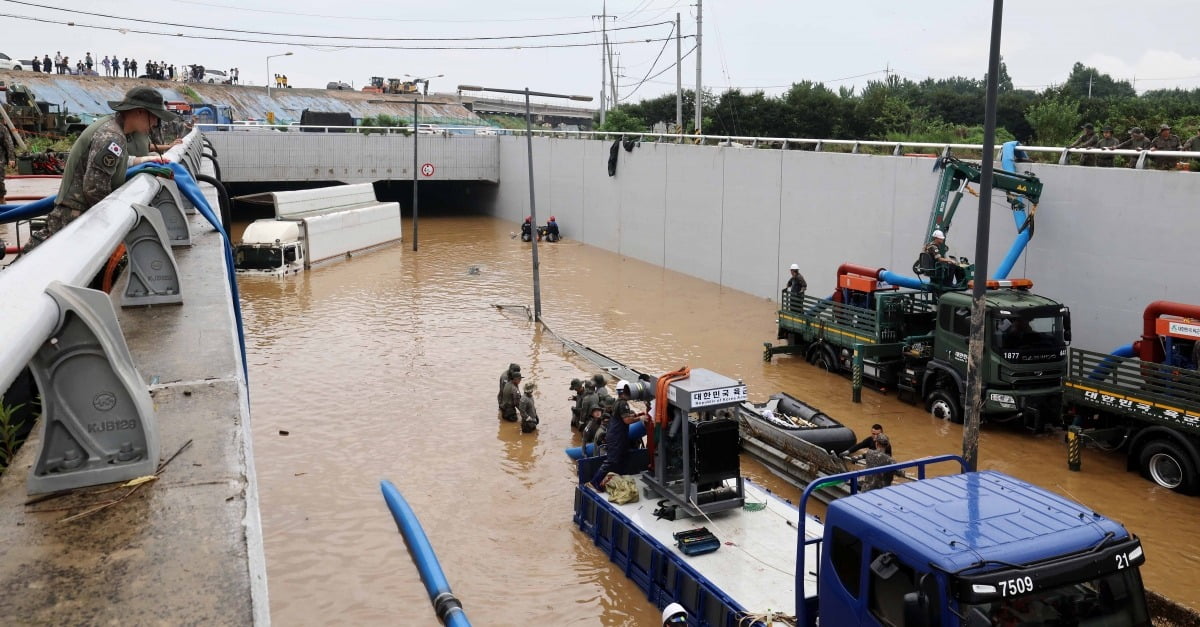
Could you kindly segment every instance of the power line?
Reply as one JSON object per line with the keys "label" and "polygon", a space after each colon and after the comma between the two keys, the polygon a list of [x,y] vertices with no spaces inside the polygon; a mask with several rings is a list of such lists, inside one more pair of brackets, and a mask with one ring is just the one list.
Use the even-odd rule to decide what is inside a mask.
{"label": "power line", "polygon": [[[222,32],[279,37],[293,37],[317,39],[383,41],[476,41],[541,38],[592,34],[599,31],[592,30],[537,34],[493,36],[449,37],[378,37],[304,34],[248,30],[175,23],[148,19],[143,19],[55,7],[17,0],[0,0],[12,4],[62,12],[132,22],[148,23],[165,26]],[[660,22],[656,24],[618,27],[608,29],[612,31],[637,29],[668,24],[672,22]]]}
{"label": "power line", "polygon": [[663,45],[658,54],[643,78],[633,89],[621,99],[622,101],[627,100],[637,91],[649,76],[660,59],[667,46],[670,42],[675,31],[674,25],[673,24],[671,30],[668,34],[666,39],[664,39]]}
{"label": "power line", "polygon": [[564,21],[590,18],[586,15],[576,16],[546,17],[502,18],[481,18],[435,19],[372,17],[364,17],[340,15],[307,13],[265,9],[258,9],[211,2],[204,2],[197,0],[166,0],[190,6],[205,6],[230,10],[297,17],[309,17],[338,20],[380,22],[431,23],[466,23],[501,22],[558,21]]}
{"label": "power line", "polygon": [[[350,46],[335,44],[316,44],[309,42],[281,41],[207,35],[159,32],[121,27],[84,24],[72,21],[66,21],[12,14],[0,13],[0,17],[4,17],[36,22],[100,30],[188,39],[278,45],[289,45],[314,49],[371,49],[394,50],[512,50],[593,47],[601,44],[594,42],[551,44],[521,44],[490,46],[431,46],[369,45],[357,44]],[[650,43],[664,41],[661,37],[638,40],[608,41],[609,45],[620,45]]]}
{"label": "power line", "polygon": [[[642,83],[649,82],[651,83],[675,85],[675,83],[662,82],[653,80],[667,71],[675,67],[677,63],[672,63],[656,74],[642,80]],[[687,58],[690,54],[696,50],[695,45],[694,47],[681,56],[680,60]],[[619,86],[623,89],[629,85],[624,86]],[[685,39],[690,36],[684,36]]]}

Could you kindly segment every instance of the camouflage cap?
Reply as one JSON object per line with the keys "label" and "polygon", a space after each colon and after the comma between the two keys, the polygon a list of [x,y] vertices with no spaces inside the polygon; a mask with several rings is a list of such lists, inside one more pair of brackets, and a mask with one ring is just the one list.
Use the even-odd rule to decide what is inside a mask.
{"label": "camouflage cap", "polygon": [[514,363],[510,363],[509,367],[508,368],[509,372],[520,372],[521,368],[518,364]]}
{"label": "camouflage cap", "polygon": [[1114,128],[1110,125],[1106,125],[1102,128],[1102,132],[1112,132]]}
{"label": "camouflage cap", "polygon": [[604,374],[600,373],[593,376],[593,380],[598,388],[599,387],[606,386],[607,380]]}
{"label": "camouflage cap", "polygon": [[1094,127],[1093,123],[1087,122],[1089,123],[1085,123],[1082,127],[1084,129],[1093,129]]}
{"label": "camouflage cap", "polygon": [[573,390],[582,385],[582,380],[575,378],[571,380],[569,385],[569,389]]}
{"label": "camouflage cap", "polygon": [[134,87],[127,92],[121,101],[108,101],[110,108],[117,112],[142,109],[154,115],[163,121],[173,121],[178,117],[166,108],[163,96],[155,89],[148,87]]}
{"label": "camouflage cap", "polygon": [[595,389],[595,384],[593,380],[589,379],[583,383],[586,390],[590,390],[594,391]]}
{"label": "camouflage cap", "polygon": [[1168,124],[1164,123],[1160,125],[1159,129],[1160,131],[1165,130],[1171,130],[1172,127]]}
{"label": "camouflage cap", "polygon": [[1141,134],[1143,130],[1139,127],[1134,127],[1130,128],[1129,132],[1132,134]]}
{"label": "camouflage cap", "polygon": [[536,387],[536,384],[533,382],[528,382],[524,384],[524,390],[525,392],[529,392],[533,391]]}

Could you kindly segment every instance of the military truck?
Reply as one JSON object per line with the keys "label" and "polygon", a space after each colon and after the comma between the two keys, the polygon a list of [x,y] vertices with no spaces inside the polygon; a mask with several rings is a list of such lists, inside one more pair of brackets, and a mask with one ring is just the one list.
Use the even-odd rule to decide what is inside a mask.
{"label": "military truck", "polygon": [[1200,371],[1200,306],[1156,300],[1143,313],[1143,333],[1140,340],[1118,348],[1111,354],[1071,348],[1064,392],[1065,411],[1073,420],[1073,428],[1101,448],[1123,449],[1127,455],[1127,466],[1163,487],[1186,494],[1200,493]]}
{"label": "military truck", "polygon": [[[779,336],[788,342],[780,347],[767,342],[763,360],[769,361],[774,354],[795,354],[829,371],[853,373],[855,377],[923,401],[933,416],[960,424],[963,418],[972,298],[970,292],[904,290],[881,279],[888,272],[845,263],[839,270],[836,293],[825,299],[784,291],[777,317]],[[1061,422],[1062,386],[1070,337],[1070,310],[1054,300],[1030,292],[1032,281],[1025,279],[987,281],[982,416],[992,422],[1020,421],[1025,427],[1036,431]]]}
{"label": "military truck", "polygon": [[81,116],[70,114],[66,106],[37,99],[35,93],[26,85],[14,84],[7,87],[5,109],[16,128],[21,131],[45,134],[64,134],[82,132],[88,125]]}

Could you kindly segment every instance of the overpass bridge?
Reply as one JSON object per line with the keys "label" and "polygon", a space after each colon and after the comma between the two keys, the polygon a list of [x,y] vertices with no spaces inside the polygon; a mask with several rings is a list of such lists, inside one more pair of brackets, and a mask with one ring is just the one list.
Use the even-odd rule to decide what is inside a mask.
{"label": "overpass bridge", "polygon": [[[221,181],[228,183],[240,183],[270,181],[334,181],[357,183],[393,180],[412,181],[414,162],[414,135],[401,133],[394,128],[331,127],[302,127],[294,125],[285,127],[257,126],[204,127],[206,136],[220,157]],[[420,181],[499,182],[499,138],[494,135],[476,135],[477,128],[440,130],[436,133],[415,135]],[[296,132],[302,129],[319,132]]]}

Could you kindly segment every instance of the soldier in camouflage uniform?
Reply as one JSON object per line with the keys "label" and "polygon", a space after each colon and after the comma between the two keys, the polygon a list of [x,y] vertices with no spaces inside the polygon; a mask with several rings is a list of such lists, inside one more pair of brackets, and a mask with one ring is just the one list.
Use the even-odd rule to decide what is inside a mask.
{"label": "soldier in camouflage uniform", "polygon": [[146,87],[136,87],[128,91],[122,101],[110,101],[109,106],[117,113],[99,119],[84,130],[73,146],[67,161],[54,208],[47,217],[45,228],[33,233],[23,252],[28,252],[63,228],[123,184],[127,166],[151,160],[147,157],[138,157],[131,160],[127,150],[130,136],[140,132],[146,134],[161,120],[172,120],[175,116],[165,108],[163,98],[156,90]]}
{"label": "soldier in camouflage uniform", "polygon": [[[1096,148],[1103,149],[1110,149],[1114,148],[1118,145],[1119,141],[1113,134],[1113,128],[1110,126],[1104,126],[1102,130],[1102,136],[1095,145]],[[1096,157],[1096,165],[1100,167],[1112,167],[1114,164],[1114,156],[1110,154],[1103,154]]]}
{"label": "soldier in camouflage uniform", "polygon": [[[1095,148],[1099,140],[1099,136],[1095,134],[1093,124],[1089,122],[1082,127],[1084,132],[1069,148]],[[1081,158],[1081,165],[1086,166],[1095,166],[1097,157],[1093,154],[1084,154]]]}
{"label": "soldier in camouflage uniform", "polygon": [[0,204],[5,204],[6,191],[5,182],[5,169],[11,165],[15,165],[16,153],[14,144],[7,127],[0,125]]}
{"label": "soldier in camouflage uniform", "polygon": [[600,406],[599,398],[596,393],[594,380],[589,379],[584,382],[584,387],[585,391],[583,400],[581,404],[581,416],[586,417],[581,420],[580,427],[583,433],[583,440],[584,444],[589,442],[589,436],[594,435],[599,423],[595,422],[591,419],[593,409]]}
{"label": "soldier in camouflage uniform", "polygon": [[536,386],[532,381],[524,385],[524,395],[519,399],[518,408],[522,433],[529,433],[537,429],[539,422],[534,401],[532,394]]}
{"label": "soldier in camouflage uniform", "polygon": [[[875,440],[875,447],[865,453],[861,458],[865,460],[867,469],[880,467],[897,463],[886,451],[890,444],[888,436],[881,434]],[[890,473],[881,473],[865,476],[860,481],[860,491],[863,492],[891,485],[894,475]]]}
{"label": "soldier in camouflage uniform", "polygon": [[[591,381],[595,389],[596,393],[597,402],[602,405],[606,402],[606,399],[611,399],[606,386],[607,380],[603,373],[594,375]],[[585,444],[594,441],[596,432],[604,422],[589,422],[584,431],[583,440]]]}
{"label": "soldier in camouflage uniform", "polygon": [[499,381],[499,386],[497,398],[498,406],[498,418],[503,418],[504,396],[505,385],[508,384],[512,376],[515,374],[519,375],[521,370],[520,366],[515,363],[510,363],[507,369],[501,375]]}
{"label": "soldier in camouflage uniform", "polygon": [[[1198,134],[1188,139],[1181,148],[1181,150],[1195,152],[1200,152],[1200,132]],[[1200,161],[1192,159],[1190,170],[1194,172],[1200,171]]]}
{"label": "soldier in camouflage uniform", "polygon": [[581,424],[586,418],[586,414],[583,413],[583,403],[585,399],[585,394],[583,382],[579,379],[575,377],[570,383],[569,387],[575,394],[568,399],[574,401],[574,405],[571,409],[572,412],[571,425],[572,430],[581,428]]}
{"label": "soldier in camouflage uniform", "polygon": [[[1150,140],[1145,137],[1140,127],[1132,127],[1130,130],[1130,137],[1126,140],[1118,144],[1114,149],[1143,150],[1147,150],[1150,146]],[[1128,157],[1128,167],[1135,168],[1139,157],[1135,155]]]}
{"label": "soldier in camouflage uniform", "polygon": [[[1159,135],[1151,141],[1149,150],[1152,151],[1162,150],[1167,151],[1179,151],[1181,148],[1181,142],[1178,136],[1171,133],[1171,127],[1165,123],[1160,126]],[[1155,168],[1161,170],[1170,170],[1175,168],[1175,164],[1179,160],[1175,157],[1156,157],[1154,160]]]}
{"label": "soldier in camouflage uniform", "polygon": [[518,421],[518,408],[521,401],[520,385],[522,378],[520,371],[511,374],[510,378],[504,385],[500,394],[500,415],[502,419],[510,422],[514,422]]}

